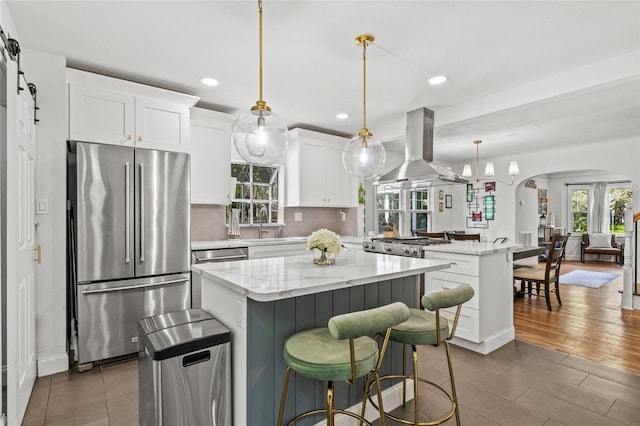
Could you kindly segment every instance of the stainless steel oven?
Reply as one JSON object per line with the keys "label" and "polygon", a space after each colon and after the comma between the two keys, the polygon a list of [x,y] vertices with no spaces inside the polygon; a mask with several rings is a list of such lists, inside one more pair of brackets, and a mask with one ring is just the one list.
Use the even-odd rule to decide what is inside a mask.
{"label": "stainless steel oven", "polygon": [[[248,247],[235,247],[233,248],[207,249],[203,250],[193,250],[191,256],[191,264],[198,264],[214,262],[235,261],[248,259]],[[201,308],[201,278],[199,274],[192,274],[191,287],[191,304],[192,308]]]}

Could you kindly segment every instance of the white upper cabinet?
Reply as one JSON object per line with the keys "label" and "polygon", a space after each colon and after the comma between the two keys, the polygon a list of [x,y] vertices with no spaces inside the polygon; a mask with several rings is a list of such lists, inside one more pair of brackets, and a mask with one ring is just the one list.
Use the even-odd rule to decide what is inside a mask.
{"label": "white upper cabinet", "polygon": [[197,102],[199,98],[149,86],[77,70],[67,68],[67,80],[69,84],[69,140],[76,140],[170,151],[189,152],[189,109]]}
{"label": "white upper cabinet", "polygon": [[287,207],[298,206],[321,207],[357,207],[357,180],[346,172],[342,164],[342,151],[348,140],[344,138],[302,129],[292,129],[290,133],[290,141],[289,150],[286,157],[286,203]]}
{"label": "white upper cabinet", "polygon": [[225,204],[229,202],[231,175],[231,128],[235,119],[232,115],[200,108],[191,109],[190,143],[191,163],[191,204]]}

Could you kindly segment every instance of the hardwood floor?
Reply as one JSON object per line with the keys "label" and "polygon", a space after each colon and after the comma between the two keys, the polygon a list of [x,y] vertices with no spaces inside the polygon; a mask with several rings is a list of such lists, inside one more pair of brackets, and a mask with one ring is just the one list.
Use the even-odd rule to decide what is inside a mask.
{"label": "hardwood floor", "polygon": [[514,323],[517,340],[556,350],[640,375],[640,311],[636,310],[620,309],[622,282],[622,267],[612,263],[587,263],[583,264],[578,261],[566,261],[562,266],[561,274],[578,269],[605,272],[619,273],[619,277],[597,289],[561,284],[560,293],[563,305],[559,306],[554,294],[551,295],[553,312],[548,311],[544,297],[528,296],[514,299]]}

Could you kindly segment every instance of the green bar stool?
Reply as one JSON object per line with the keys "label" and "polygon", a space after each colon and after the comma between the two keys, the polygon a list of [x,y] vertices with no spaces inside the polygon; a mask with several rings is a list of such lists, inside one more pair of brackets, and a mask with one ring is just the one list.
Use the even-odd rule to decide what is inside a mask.
{"label": "green bar stool", "polygon": [[[449,342],[454,336],[461,310],[462,304],[473,298],[474,290],[470,285],[464,284],[453,289],[438,291],[422,297],[422,304],[425,308],[433,313],[417,309],[410,309],[410,316],[408,321],[392,327],[390,341],[403,343],[403,370],[402,375],[389,375],[381,377],[380,380],[386,380],[403,379],[403,407],[406,407],[406,379],[413,379],[414,395],[414,414],[413,419],[404,419],[386,412],[386,417],[403,424],[422,426],[438,425],[447,421],[455,414],[456,418],[456,424],[460,426],[459,410],[450,351]],[[451,394],[439,385],[423,378],[417,377],[418,363],[417,345],[425,345],[440,346],[441,342],[445,346],[451,385]],[[451,409],[443,417],[427,422],[419,422],[418,381],[430,384],[445,394],[451,402]],[[440,309],[448,308],[457,306],[456,314],[450,328],[449,320],[440,316]],[[411,345],[413,356],[413,375],[408,375],[406,367],[406,351],[407,345]],[[374,402],[370,400],[375,407]]]}
{"label": "green bar stool", "polygon": [[[328,327],[308,330],[297,333],[287,339],[284,345],[284,359],[288,365],[284,378],[278,421],[278,426],[282,425],[289,379],[291,370],[305,377],[328,382],[326,400],[326,408],[310,411],[297,416],[287,424],[292,425],[300,420],[309,416],[326,413],[327,425],[333,426],[335,412],[353,417],[371,426],[371,423],[364,418],[366,401],[369,396],[369,390],[372,376],[377,387],[381,425],[385,425],[379,379],[379,371],[389,339],[391,327],[406,321],[411,313],[404,303],[396,302],[382,307],[335,316],[329,320]],[[360,415],[341,409],[333,408],[333,382],[338,381],[346,381],[351,384],[355,384],[356,378],[366,376],[365,391]],[[383,335],[384,339],[380,350],[376,340],[370,337],[377,334]]]}

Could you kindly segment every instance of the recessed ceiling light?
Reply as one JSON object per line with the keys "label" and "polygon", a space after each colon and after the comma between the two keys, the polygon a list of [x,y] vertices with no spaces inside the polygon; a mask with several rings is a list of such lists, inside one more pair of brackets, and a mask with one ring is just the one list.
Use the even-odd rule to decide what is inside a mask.
{"label": "recessed ceiling light", "polygon": [[339,119],[343,120],[349,118],[349,114],[345,113],[338,113],[336,116],[337,119]]}
{"label": "recessed ceiling light", "polygon": [[447,81],[448,78],[446,76],[442,75],[440,76],[435,76],[429,79],[429,84],[434,85],[438,85],[443,83]]}
{"label": "recessed ceiling light", "polygon": [[209,77],[204,77],[200,80],[204,85],[211,86],[215,86],[219,85],[219,81],[213,78]]}

